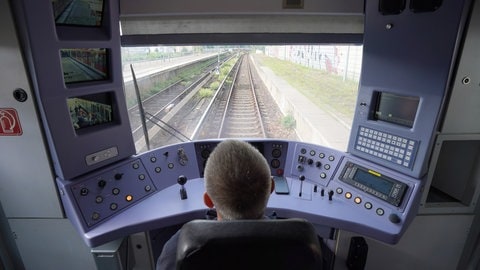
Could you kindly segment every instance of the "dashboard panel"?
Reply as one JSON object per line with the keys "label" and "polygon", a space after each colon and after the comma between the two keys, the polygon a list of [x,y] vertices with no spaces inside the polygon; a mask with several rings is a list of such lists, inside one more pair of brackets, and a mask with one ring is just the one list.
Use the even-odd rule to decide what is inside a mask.
{"label": "dashboard panel", "polygon": [[[306,218],[312,223],[359,233],[387,243],[396,243],[410,222],[416,214],[421,191],[421,180],[410,177],[339,151],[318,145],[288,140],[257,139],[248,141],[262,153],[270,166],[272,176],[282,176],[286,178],[290,193],[284,194],[272,193],[266,211],[275,212],[278,216],[287,218],[294,217]],[[57,179],[58,187],[68,216],[89,246],[96,246],[133,233],[160,228],[185,222],[198,218],[203,218],[206,208],[202,199],[204,191],[203,171],[210,153],[221,140],[204,140],[177,144],[155,149],[127,159],[71,181]]]}

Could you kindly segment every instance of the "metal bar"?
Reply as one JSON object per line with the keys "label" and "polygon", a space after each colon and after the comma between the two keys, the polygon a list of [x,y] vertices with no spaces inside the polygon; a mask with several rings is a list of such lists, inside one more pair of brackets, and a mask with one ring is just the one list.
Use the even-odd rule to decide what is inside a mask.
{"label": "metal bar", "polygon": [[148,131],[146,124],[145,118],[145,114],[141,98],[139,89],[132,63],[130,65],[135,91],[137,97],[137,101],[139,109],[142,124],[146,145],[148,150],[150,150],[150,144],[149,140]]}

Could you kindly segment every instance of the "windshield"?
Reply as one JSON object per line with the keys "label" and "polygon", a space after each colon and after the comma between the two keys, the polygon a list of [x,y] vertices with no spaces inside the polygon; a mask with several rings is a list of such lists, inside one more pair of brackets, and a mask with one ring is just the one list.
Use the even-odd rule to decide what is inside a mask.
{"label": "windshield", "polygon": [[162,146],[186,141],[221,138],[270,138],[296,140],[318,144],[345,151],[347,147],[357,94],[362,58],[362,46],[339,45],[218,46],[184,46],[122,47],[122,56],[125,91],[132,131],[138,153]]}

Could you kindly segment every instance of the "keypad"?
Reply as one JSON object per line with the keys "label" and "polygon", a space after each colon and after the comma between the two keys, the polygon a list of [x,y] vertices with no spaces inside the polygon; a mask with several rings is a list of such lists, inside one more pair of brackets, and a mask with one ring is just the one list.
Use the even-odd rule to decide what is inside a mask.
{"label": "keypad", "polygon": [[418,146],[418,141],[413,140],[403,137],[374,129],[361,126],[358,130],[357,138],[355,148],[357,150],[382,159],[401,166],[409,168],[412,168]]}

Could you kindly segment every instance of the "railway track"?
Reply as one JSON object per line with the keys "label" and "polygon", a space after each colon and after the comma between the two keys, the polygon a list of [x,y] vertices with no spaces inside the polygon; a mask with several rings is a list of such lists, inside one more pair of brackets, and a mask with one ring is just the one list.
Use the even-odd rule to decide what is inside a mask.
{"label": "railway track", "polygon": [[242,58],[238,73],[227,104],[223,119],[221,123],[219,137],[224,138],[248,137],[257,138],[265,138],[266,136],[261,113],[259,107],[254,84],[252,78],[250,63],[247,55]]}
{"label": "railway track", "polygon": [[[247,54],[239,60],[230,73],[227,79],[223,82],[222,86],[216,94],[205,114],[193,135],[193,139],[229,138],[240,137],[266,137],[262,119],[256,95],[249,62]],[[228,85],[229,80],[233,82]]]}
{"label": "railway track", "polygon": [[[250,56],[246,53],[245,56],[240,56],[238,60],[234,59],[236,64],[229,64],[228,74],[223,78],[211,97],[198,95],[200,88],[206,87],[216,78],[212,74],[212,80],[206,80],[200,83],[193,89],[164,116],[160,118],[161,113],[154,117],[146,111],[147,117],[155,118],[148,122],[155,122],[155,126],[149,127],[149,135],[151,148],[173,144],[188,140],[198,140],[218,138],[264,138],[272,136],[278,138],[282,137],[281,118],[281,113],[260,79],[256,77],[250,66]],[[142,146],[136,145],[139,152],[147,150]],[[143,138],[140,141],[144,143]]]}

